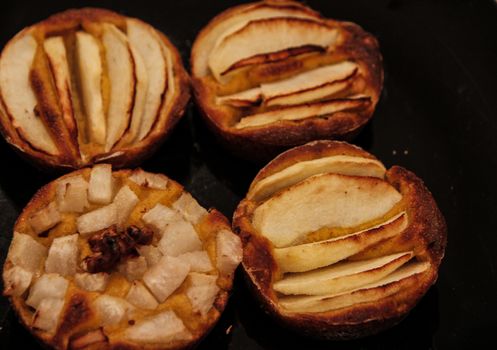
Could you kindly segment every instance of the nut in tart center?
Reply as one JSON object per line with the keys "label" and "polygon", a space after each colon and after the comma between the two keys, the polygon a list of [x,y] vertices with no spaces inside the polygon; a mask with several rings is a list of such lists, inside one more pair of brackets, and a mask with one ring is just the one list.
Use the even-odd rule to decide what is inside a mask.
{"label": "nut in tart center", "polygon": [[445,223],[431,195],[415,175],[399,167],[394,167],[388,170],[376,158],[356,147],[345,143],[320,141],[307,144],[283,153],[261,170],[251,185],[246,198],[237,208],[234,218],[234,226],[240,233],[244,242],[243,266],[250,284],[262,298],[267,309],[285,324],[317,337],[334,338],[356,337],[376,332],[397,322],[410,310],[436,279],[446,240]]}
{"label": "nut in tart center", "polygon": [[131,349],[179,349],[193,346],[214,326],[225,306],[233,280],[233,274],[242,256],[240,239],[231,232],[227,219],[215,210],[206,211],[178,184],[163,175],[148,173],[141,170],[125,170],[113,172],[110,165],[97,165],[92,168],[73,172],[43,187],[26,207],[15,225],[13,239],[3,271],[5,294],[10,298],[23,324],[46,344],[57,349],[109,348],[124,347]]}

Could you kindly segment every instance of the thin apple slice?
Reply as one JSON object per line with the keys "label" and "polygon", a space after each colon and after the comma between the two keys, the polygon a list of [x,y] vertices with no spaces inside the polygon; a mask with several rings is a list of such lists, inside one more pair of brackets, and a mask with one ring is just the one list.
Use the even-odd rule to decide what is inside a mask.
{"label": "thin apple slice", "polygon": [[284,248],[276,248],[274,251],[274,256],[279,267],[282,272],[303,272],[330,265],[347,258],[361,251],[374,244],[399,234],[408,226],[407,213],[401,213],[388,221],[379,225],[366,230],[322,241],[305,244]]}
{"label": "thin apple slice", "polygon": [[150,131],[159,113],[162,98],[167,86],[167,71],[166,62],[161,49],[160,39],[154,29],[134,19],[127,19],[127,32],[129,43],[142,57],[146,68],[148,79],[147,95],[143,113],[141,120],[141,126],[138,134],[137,141],[142,140]]}
{"label": "thin apple slice", "polygon": [[79,72],[84,110],[87,118],[87,127],[90,138],[90,140],[98,144],[104,145],[106,138],[106,120],[104,112],[101,81],[103,72],[102,63],[99,46],[97,40],[92,35],[85,32],[80,31],[76,33],[76,48],[79,66]]}
{"label": "thin apple slice", "polygon": [[217,46],[228,36],[246,26],[250,21],[268,18],[287,17],[318,19],[319,15],[306,9],[299,8],[293,4],[288,5],[280,4],[258,3],[258,4],[244,10],[243,12],[233,16],[229,16],[221,21],[215,22],[214,26],[204,33],[202,40],[198,42],[194,48],[194,54],[198,57],[195,61],[192,67],[194,75],[199,76],[204,76],[208,74],[208,56],[212,49]]}
{"label": "thin apple slice", "polygon": [[145,65],[144,59],[138,51],[137,49],[130,45],[129,47],[133,58],[135,69],[135,78],[136,82],[135,87],[135,93],[133,109],[129,128],[123,138],[123,144],[129,144],[133,143],[139,134],[142,122],[142,118],[144,113],[147,100],[148,86],[148,81],[149,79],[147,69]]}
{"label": "thin apple slice", "polygon": [[65,276],[74,276],[77,270],[77,264],[79,256],[78,235],[76,234],[59,237],[53,240],[48,252],[48,256],[45,262],[45,273],[56,273]]}
{"label": "thin apple slice", "polygon": [[114,183],[112,175],[112,166],[109,164],[99,164],[94,166],[91,170],[89,183],[88,190],[88,198],[91,202],[101,204],[107,204],[112,201],[113,191],[113,187]]}
{"label": "thin apple slice", "polygon": [[353,75],[357,71],[357,66],[354,62],[347,61],[336,63],[336,64],[320,67],[294,76],[290,78],[270,83],[261,84],[261,90],[265,100],[269,100],[281,96],[289,95],[301,91],[307,90],[337,81],[343,80]]}
{"label": "thin apple slice", "polygon": [[317,295],[333,294],[355,289],[361,286],[375,282],[387,276],[412,258],[413,252],[404,252],[367,260],[340,263],[317,270],[289,275],[274,283],[274,290],[286,295],[294,294]]}
{"label": "thin apple slice", "polygon": [[150,343],[154,344],[161,343],[172,342],[176,340],[182,340],[191,339],[192,335],[183,323],[183,321],[176,315],[174,311],[168,310],[138,321],[132,326],[126,328],[124,335],[124,337],[133,341],[144,343]]}
{"label": "thin apple slice", "polygon": [[237,93],[216,98],[216,104],[227,104],[236,107],[244,107],[252,105],[256,103],[261,100],[262,95],[260,87],[256,87],[251,89],[240,92]]}
{"label": "thin apple slice", "polygon": [[271,196],[275,193],[289,187],[310,177],[316,175],[328,173],[332,173],[355,176],[366,176],[370,177],[383,178],[386,170],[382,163],[373,159],[343,155],[337,155],[309,160],[296,163],[282,170],[263,179],[250,188],[246,198],[256,201],[261,201]]}
{"label": "thin apple slice", "polygon": [[115,144],[122,136],[128,127],[130,122],[131,114],[133,107],[135,92],[135,66],[126,35],[119,30],[115,25],[109,24],[103,24],[102,44],[105,50],[108,76],[110,88],[109,105],[107,118],[106,151],[110,151]]}
{"label": "thin apple slice", "polygon": [[253,219],[254,226],[262,235],[266,237],[278,248],[292,245],[310,233],[325,227],[331,228],[336,227],[342,228],[355,227],[383,216],[397,203],[401,200],[402,196],[395,188],[385,181],[380,179],[369,177],[351,176],[327,173],[313,176],[283,191],[272,197],[255,209]]}
{"label": "thin apple slice", "polygon": [[58,212],[56,201],[50,203],[45,207],[38,211],[29,218],[29,222],[35,233],[38,234],[46,231],[58,224],[62,220],[59,210]]}
{"label": "thin apple slice", "polygon": [[417,276],[427,270],[430,265],[427,261],[408,264],[400,268],[391,274],[378,281],[361,287],[353,291],[333,295],[313,296],[299,296],[280,298],[279,302],[281,306],[289,311],[296,312],[323,312],[346,307],[356,304],[376,301],[394,294],[404,289],[408,288],[417,282]]}
{"label": "thin apple slice", "polygon": [[338,35],[338,30],[320,22],[308,19],[296,18],[268,18],[266,19],[254,20],[250,22],[242,28],[230,34],[212,50],[209,59],[209,68],[218,82],[223,74],[239,61],[259,55],[307,46],[311,46],[323,48],[327,48],[336,42]]}
{"label": "thin apple slice", "polygon": [[31,67],[37,50],[37,43],[35,39],[32,35],[26,34],[9,43],[4,49],[0,58],[0,94],[3,101],[5,109],[21,137],[34,148],[43,152],[53,155],[59,154],[56,144],[42,121],[36,114],[37,99],[31,87],[30,78]]}
{"label": "thin apple slice", "polygon": [[278,96],[265,101],[265,105],[269,107],[276,106],[288,106],[314,102],[324,99],[329,99],[338,93],[350,88],[352,78],[347,78],[344,80],[336,81],[324,84],[320,86],[282,96]]}
{"label": "thin apple slice", "polygon": [[59,100],[62,111],[63,119],[70,134],[77,140],[77,126],[72,103],[71,79],[66,49],[64,44],[64,40],[61,36],[49,37],[44,42],[44,48],[53,74],[55,86],[57,90]]}
{"label": "thin apple slice", "polygon": [[251,127],[256,127],[280,121],[284,121],[301,120],[309,118],[325,116],[352,109],[362,108],[368,105],[370,98],[363,98],[361,99],[352,99],[334,100],[302,105],[292,106],[246,116],[241,119],[235,126],[236,129],[241,129]]}

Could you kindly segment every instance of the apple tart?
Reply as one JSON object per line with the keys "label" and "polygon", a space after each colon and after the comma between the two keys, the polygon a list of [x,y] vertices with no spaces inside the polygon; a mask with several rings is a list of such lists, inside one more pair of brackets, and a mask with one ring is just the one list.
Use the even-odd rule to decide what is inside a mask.
{"label": "apple tart", "polygon": [[235,211],[233,225],[243,242],[243,268],[249,285],[266,310],[284,325],[312,336],[331,339],[355,338],[376,333],[399,322],[416,304],[436,280],[446,244],[446,224],[431,194],[418,177],[402,167],[394,166],[386,170],[383,164],[370,154],[355,146],[340,141],[316,141],[292,149],[278,156],[260,171],[252,183],[245,198]]}
{"label": "apple tart", "polygon": [[228,220],[217,210],[207,211],[177,183],[164,176],[139,170],[122,170],[113,172],[109,164],[100,164],[67,174],[41,188],[25,208],[15,224],[13,238],[3,270],[4,294],[9,297],[23,324],[44,343],[54,349],[174,349],[189,348],[201,340],[216,323],[226,304],[233,281],[234,272],[242,257],[242,248],[240,238],[232,233]]}
{"label": "apple tart", "polygon": [[106,162],[118,167],[135,165],[155,150],[181,117],[189,97],[188,78],[177,49],[163,34],[144,22],[102,9],[86,8],[59,13],[21,31],[8,42],[0,55],[0,129],[8,143],[36,164],[51,168],[80,168],[93,163]]}
{"label": "apple tart", "polygon": [[383,82],[382,60],[376,39],[357,25],[353,23],[324,18],[320,14],[297,2],[268,0],[234,7],[218,15],[200,32],[193,46],[191,56],[191,72],[195,96],[206,122],[227,146],[240,155],[252,159],[263,159],[284,149],[318,139],[349,139],[356,135],[371,117],[379,98]]}

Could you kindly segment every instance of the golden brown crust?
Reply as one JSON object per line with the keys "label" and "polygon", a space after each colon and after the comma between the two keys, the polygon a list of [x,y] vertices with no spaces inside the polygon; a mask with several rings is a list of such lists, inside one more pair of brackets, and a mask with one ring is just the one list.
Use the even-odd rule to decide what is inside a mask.
{"label": "golden brown crust", "polygon": [[[417,176],[401,167],[395,166],[387,171],[385,179],[402,194],[402,202],[409,219],[408,227],[396,237],[382,241],[371,249],[377,251],[400,252],[412,249],[418,261],[427,261],[431,264],[428,270],[418,275],[410,282],[410,287],[382,299],[325,312],[315,313],[293,313],[285,311],[278,303],[277,296],[271,285],[279,274],[279,269],[272,255],[272,244],[255,229],[252,223],[252,219],[257,203],[247,199],[242,200],[234,214],[233,223],[234,232],[240,235],[244,247],[243,268],[248,286],[266,311],[282,324],[304,334],[319,338],[334,339],[345,339],[361,337],[376,333],[394,325],[404,318],[437,279],[438,269],[444,254],[447,238],[447,231],[444,219],[429,191]],[[252,187],[260,180],[297,162],[331,155],[342,154],[375,158],[357,147],[341,142],[320,141],[310,143],[290,150],[279,156],[262,169],[252,183]]]}
{"label": "golden brown crust", "polygon": [[[25,304],[25,296],[8,296],[10,302],[23,325],[46,346],[55,349],[70,349],[70,342],[81,335],[98,328],[94,328],[98,317],[90,305],[95,296],[71,285],[66,296],[66,301],[55,334],[50,334],[32,327],[33,312],[31,308]],[[176,341],[171,345],[166,346],[158,344],[140,344],[120,339],[88,347],[88,349],[125,349],[134,350],[143,349],[158,350],[162,349],[173,350],[194,348],[200,341],[208,335],[219,319],[227,304],[233,283],[233,275],[227,275],[221,272],[218,283],[220,288],[212,307],[208,315],[199,328],[191,329],[192,337],[187,340]],[[82,175],[85,179],[89,177],[90,168],[83,168],[64,175],[40,188],[24,208],[16,221],[13,231],[23,231],[29,224],[29,219],[34,213],[46,206],[48,202],[52,201],[56,194],[56,184],[62,179]],[[222,230],[231,230],[230,222],[224,215],[215,209],[211,209],[201,222],[202,227],[207,227],[210,232],[218,232]],[[134,170],[124,169],[113,173],[123,178],[129,178]],[[171,179],[167,178],[170,183],[182,193],[185,192],[183,186]],[[4,266],[4,271],[12,267],[13,263],[7,260]]]}
{"label": "golden brown crust", "polygon": [[[167,96],[163,96],[160,115],[156,121],[151,133],[140,142],[123,147],[118,146],[109,152],[96,155],[85,161],[81,159],[77,145],[77,130],[67,130],[67,127],[61,127],[61,123],[56,121],[61,119],[59,113],[55,113],[52,108],[40,109],[46,113],[40,113],[57,143],[61,155],[50,155],[33,147],[22,134],[21,130],[13,127],[12,118],[0,94],[3,108],[0,108],[0,131],[8,143],[21,155],[37,167],[47,170],[65,171],[79,168],[96,163],[103,162],[110,163],[116,168],[136,166],[155,152],[175,126],[183,114],[190,97],[189,78],[178,51],[165,35],[142,21],[135,19],[155,31],[171,54],[174,76],[174,84],[175,92],[172,100],[168,102],[168,106],[163,106]],[[6,47],[23,35],[31,32],[40,43],[45,36],[61,34],[80,29],[87,23],[96,22],[104,22],[111,23],[125,31],[127,17],[108,10],[96,8],[83,8],[81,9],[72,9],[53,15],[38,23],[26,28],[13,37]],[[33,87],[43,87],[38,76],[34,75],[32,79]],[[42,104],[46,107],[53,107],[53,104]]]}
{"label": "golden brown crust", "polygon": [[[383,82],[382,60],[377,40],[356,24],[321,18],[319,14],[297,2],[277,2],[264,1],[238,6],[227,10],[210,21],[202,30],[196,39],[191,53],[192,81],[194,96],[202,116],[207,125],[216,135],[221,142],[234,153],[242,157],[258,161],[269,160],[283,150],[315,140],[320,139],[350,140],[358,133],[371,117],[378,101]],[[348,59],[359,65],[363,77],[357,83],[365,86],[361,92],[370,98],[368,102],[360,108],[339,112],[325,118],[311,118],[291,121],[287,120],[255,127],[237,129],[233,127],[233,108],[216,104],[216,96],[219,84],[211,82],[208,76],[199,74],[198,61],[200,56],[206,54],[201,52],[202,47],[201,43],[214,27],[226,19],[261,6],[272,6],[276,8],[294,8],[307,13],[332,27],[338,28],[342,37],[342,43],[331,53],[327,53],[330,57],[335,57],[336,61]],[[252,74],[260,77],[285,76],[294,71],[301,70],[302,62],[291,57],[287,59],[267,62],[254,68]]]}

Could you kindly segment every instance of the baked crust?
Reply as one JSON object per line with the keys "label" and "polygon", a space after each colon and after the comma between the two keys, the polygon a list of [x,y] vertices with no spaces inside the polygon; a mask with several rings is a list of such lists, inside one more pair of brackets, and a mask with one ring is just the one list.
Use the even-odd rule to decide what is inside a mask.
{"label": "baked crust", "polygon": [[[58,317],[57,325],[54,331],[47,331],[34,326],[34,308],[26,304],[26,298],[31,292],[29,288],[20,295],[12,294],[8,287],[16,286],[9,281],[8,272],[16,265],[11,256],[12,245],[3,268],[4,293],[9,299],[21,322],[46,347],[56,349],[186,349],[195,347],[210,331],[214,327],[226,306],[233,283],[235,264],[225,270],[220,270],[218,263],[216,242],[219,232],[227,232],[239,241],[237,237],[231,233],[230,223],[226,217],[214,208],[207,211],[199,206],[189,195],[180,184],[162,175],[150,174],[160,177],[161,186],[166,183],[163,195],[158,195],[160,191],[154,185],[152,180],[145,179],[142,185],[131,185],[130,178],[137,174],[146,174],[141,169],[133,170],[126,169],[113,172],[114,180],[134,189],[140,200],[123,227],[133,222],[140,227],[150,225],[139,219],[137,224],[135,215],[141,216],[155,205],[167,202],[183,215],[186,213],[173,206],[185,195],[191,199],[197,209],[196,218],[191,222],[202,241],[204,251],[208,253],[211,264],[211,270],[206,272],[207,276],[216,276],[217,293],[211,306],[205,314],[194,311],[183,296],[182,302],[171,302],[167,308],[160,303],[158,309],[151,313],[139,314],[144,310],[136,306],[139,312],[127,316],[129,321],[122,321],[116,326],[103,324],[94,304],[97,296],[123,294],[114,286],[114,292],[107,291],[112,287],[106,286],[105,293],[86,290],[77,284],[71,276],[66,276],[70,281],[64,299],[64,305]],[[76,215],[72,212],[66,213],[59,223],[45,231],[38,234],[30,228],[30,222],[35,214],[57,199],[57,185],[65,180],[81,176],[87,180],[90,176],[90,168],[84,168],[65,175],[40,188],[22,211],[15,224],[13,231],[25,233],[46,247],[51,247],[53,239],[74,233],[75,220],[67,217]],[[126,328],[163,312],[163,310],[176,312],[182,320],[190,336],[186,337],[180,336],[167,341],[141,342],[127,338],[124,333]],[[75,347],[75,341],[84,335],[103,331],[105,340],[80,347]],[[176,289],[180,295],[185,294],[187,284],[186,280]],[[46,264],[41,271],[34,274],[33,279],[46,275]],[[108,272],[111,280],[117,273],[117,268]],[[84,272],[82,260],[76,272]],[[78,242],[80,246],[78,256],[84,256],[82,245]],[[91,208],[95,209],[95,203]]]}
{"label": "baked crust", "polygon": [[[408,287],[388,296],[375,300],[321,312],[311,312],[286,310],[279,302],[279,295],[273,288],[274,283],[280,279],[281,272],[274,256],[274,244],[255,228],[253,223],[254,213],[259,204],[254,200],[246,198],[240,203],[234,214],[233,223],[234,232],[241,236],[244,249],[244,253],[242,265],[246,281],[250,289],[266,311],[281,324],[309,336],[328,339],[345,339],[358,338],[377,333],[400,322],[437,280],[439,266],[443,257],[447,239],[447,231],[445,222],[430,192],[415,174],[399,166],[394,166],[386,171],[384,179],[402,195],[401,208],[407,213],[408,225],[399,235],[371,246],[361,253],[365,258],[378,252],[394,253],[412,250],[417,261],[429,262],[429,267],[425,272],[415,275]],[[355,146],[335,141],[316,141],[290,150],[277,157],[261,170],[252,183],[249,192],[253,191],[255,185],[265,178],[301,161],[339,155],[349,155],[374,159],[373,156]]]}
{"label": "baked crust", "polygon": [[[92,25],[111,24],[121,31],[126,31],[127,20],[132,20],[144,28],[153,32],[159,39],[164,52],[169,54],[173,81],[169,80],[161,98],[160,107],[151,130],[147,135],[140,140],[136,140],[130,143],[117,142],[110,150],[100,149],[92,150],[83,156],[80,149],[81,144],[78,140],[78,126],[75,120],[70,126],[63,122],[59,104],[48,96],[51,94],[58,98],[57,91],[48,91],[37,77],[36,72],[32,68],[31,75],[31,85],[36,94],[37,100],[37,110],[42,110],[41,115],[44,125],[57,147],[57,154],[51,154],[36,147],[23,134],[23,130],[17,126],[4,98],[0,92],[0,131],[6,140],[19,154],[38,167],[50,170],[66,170],[81,168],[85,166],[102,162],[110,163],[117,168],[129,166],[136,166],[155,152],[180,119],[183,114],[190,96],[189,79],[188,75],[182,64],[181,58],[178,51],[166,36],[141,20],[123,16],[112,11],[96,8],[70,9],[53,15],[42,21],[24,29],[11,39],[4,48],[2,52],[27,35],[32,35],[38,43],[39,48],[43,46],[44,39],[56,36],[64,36]],[[78,94],[81,100],[81,93],[71,89],[71,94]],[[75,101],[71,99],[72,107],[76,110]],[[53,66],[48,72],[53,75]],[[76,79],[71,71],[71,80]]]}
{"label": "baked crust", "polygon": [[[372,116],[381,92],[383,81],[382,61],[377,40],[370,34],[354,23],[325,19],[321,15],[297,2],[289,1],[263,1],[233,7],[215,17],[201,30],[194,43],[191,54],[192,82],[195,99],[205,122],[223,144],[236,154],[248,159],[259,160],[268,160],[283,150],[318,139],[327,139],[350,140],[356,135]],[[203,62],[208,54],[209,35],[224,22],[237,16],[241,17],[250,12],[261,8],[289,10],[306,14],[310,18],[332,28],[336,28],[340,34],[340,41],[331,52],[322,52],[315,54],[321,57],[328,57],[330,64],[346,60],[356,63],[360,72],[355,84],[332,96],[324,97],[316,101],[346,98],[352,95],[359,95],[367,97],[360,106],[336,112],[324,117],[319,116],[296,120],[281,120],[272,123],[238,129],[235,123],[246,116],[252,108],[224,105],[217,102],[218,91],[222,91],[224,83],[215,81]],[[293,55],[289,53],[287,57],[267,63],[256,64],[241,73],[239,78],[235,76],[232,80],[249,80],[256,76],[259,82],[274,81],[302,71],[302,65],[306,56]],[[255,112],[271,110],[278,110],[279,106],[267,108],[262,105],[254,107]],[[313,103],[304,101],[302,106]],[[248,88],[258,85],[253,83]]]}

